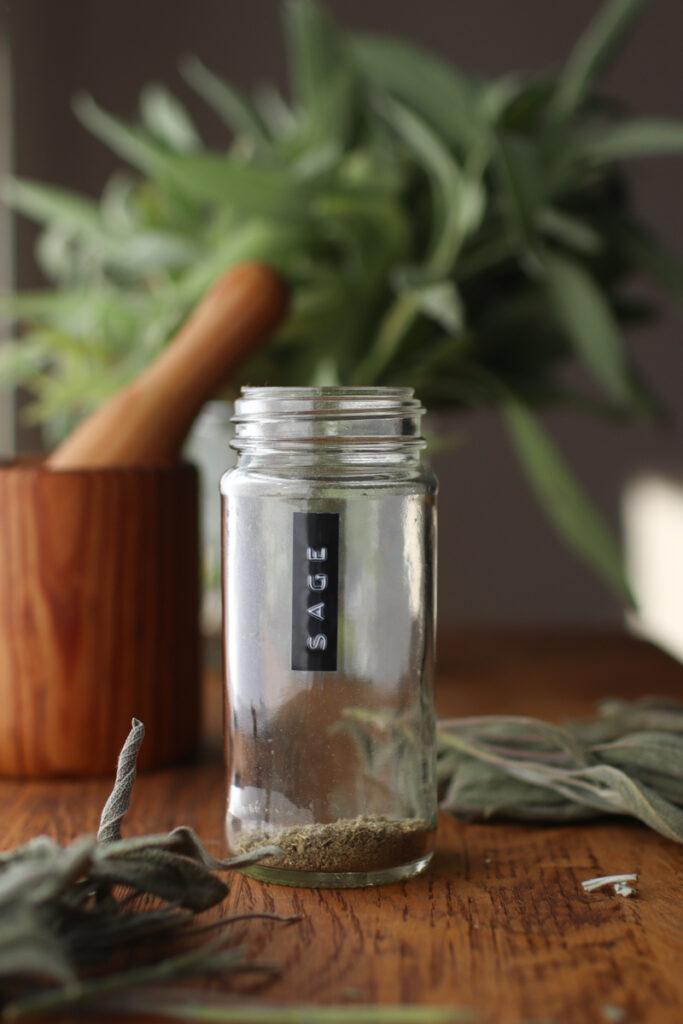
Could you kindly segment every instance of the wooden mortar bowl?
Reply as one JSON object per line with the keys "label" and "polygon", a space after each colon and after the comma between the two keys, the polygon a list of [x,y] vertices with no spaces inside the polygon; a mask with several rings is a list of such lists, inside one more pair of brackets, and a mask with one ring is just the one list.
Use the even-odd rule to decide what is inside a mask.
{"label": "wooden mortar bowl", "polygon": [[0,775],[29,777],[111,775],[133,715],[143,721],[147,730],[139,762],[142,768],[162,767],[192,753],[198,740],[200,679],[198,482],[195,467],[185,463],[56,471],[36,462],[0,465]]}

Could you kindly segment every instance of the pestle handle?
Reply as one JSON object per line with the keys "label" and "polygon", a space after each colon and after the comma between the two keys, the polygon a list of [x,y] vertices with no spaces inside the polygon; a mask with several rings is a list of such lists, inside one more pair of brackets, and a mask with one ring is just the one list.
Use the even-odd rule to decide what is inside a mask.
{"label": "pestle handle", "polygon": [[229,376],[281,322],[287,307],[287,293],[283,282],[273,270],[262,264],[246,262],[223,274],[203,298],[173,340],[133,382],[109,400],[78,426],[46,460],[49,467],[57,469],[159,464],[176,459],[186,435],[203,404]]}

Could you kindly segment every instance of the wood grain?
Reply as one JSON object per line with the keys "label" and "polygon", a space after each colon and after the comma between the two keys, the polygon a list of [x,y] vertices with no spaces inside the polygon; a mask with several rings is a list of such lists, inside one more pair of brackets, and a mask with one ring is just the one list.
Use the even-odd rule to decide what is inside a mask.
{"label": "wood grain", "polygon": [[199,670],[198,602],[199,574],[196,471],[190,465],[81,471],[54,471],[40,465],[0,466],[0,774],[31,776],[109,774],[133,715],[144,720],[149,731],[141,761],[149,767],[172,763],[195,748],[198,736]]}
{"label": "wood grain", "polygon": [[[302,922],[289,926],[260,922],[239,927],[254,956],[281,964],[283,975],[264,989],[245,982],[244,988],[270,1002],[415,1003],[469,1006],[482,1024],[602,1024],[615,1007],[622,1011],[624,1024],[679,1024],[683,1017],[683,849],[638,825],[619,820],[561,827],[513,824],[462,824],[444,816],[440,825],[437,857],[428,875],[408,883],[357,891],[314,891],[264,885],[237,875],[221,914],[259,910],[302,914]],[[629,696],[654,692],[682,695],[683,669],[646,644],[613,635],[532,637],[528,635],[481,634],[444,644],[437,699],[442,714],[475,714],[494,710],[542,713],[554,719],[590,712],[595,699],[611,694]],[[217,759],[209,758],[198,765],[140,776],[127,832],[163,830],[182,822],[195,827],[215,851],[220,851],[224,795],[223,769]],[[44,829],[64,840],[94,828],[108,784],[93,780],[82,783],[0,783],[0,801],[8,846]],[[579,881],[597,874],[638,871],[640,896],[630,901],[604,892],[584,894]],[[218,686],[212,681],[208,705],[214,739],[220,718]]]}

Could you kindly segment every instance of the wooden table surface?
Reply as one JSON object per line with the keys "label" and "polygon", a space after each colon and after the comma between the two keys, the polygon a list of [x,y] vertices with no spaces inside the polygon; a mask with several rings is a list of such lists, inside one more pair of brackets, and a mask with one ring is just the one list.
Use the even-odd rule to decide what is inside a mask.
{"label": "wooden table surface", "polygon": [[[423,878],[380,888],[350,891],[319,891],[267,886],[236,875],[221,914],[262,910],[303,916],[297,925],[249,922],[243,936],[255,956],[282,965],[281,977],[259,989],[258,998],[274,1003],[420,1003],[470,1007],[475,1021],[491,1024],[587,1024],[617,1021],[633,1024],[683,1021],[683,849],[638,825],[621,820],[580,825],[462,824],[443,815],[434,865]],[[453,639],[441,660],[437,698],[441,714],[526,713],[556,719],[589,714],[595,700],[606,695],[683,694],[683,668],[646,644],[617,635],[488,633]],[[216,852],[220,850],[224,796],[223,770],[218,758],[209,756],[202,763],[139,777],[126,833],[163,831],[181,823],[192,825]],[[109,783],[97,782],[0,783],[4,846],[10,847],[44,830],[64,841],[94,829]],[[605,892],[584,894],[579,881],[598,875],[634,871],[640,873],[639,897],[628,900]],[[209,715],[215,718],[216,693],[209,702]]]}

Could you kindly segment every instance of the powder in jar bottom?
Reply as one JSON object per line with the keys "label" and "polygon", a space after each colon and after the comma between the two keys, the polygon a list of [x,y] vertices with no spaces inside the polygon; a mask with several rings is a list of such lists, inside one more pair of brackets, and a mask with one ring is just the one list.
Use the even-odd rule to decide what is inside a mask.
{"label": "powder in jar bottom", "polygon": [[244,871],[251,876],[275,883],[321,887],[347,887],[364,886],[405,879],[421,872],[431,860],[436,829],[429,822],[417,818],[397,820],[376,816],[360,816],[324,824],[319,823],[294,826],[272,831],[251,831],[237,839],[237,852],[247,852],[263,845],[277,845],[283,852],[279,855],[271,855]]}

